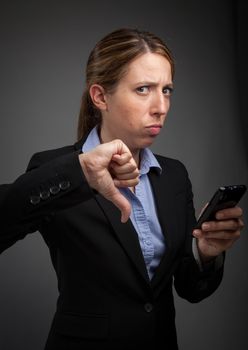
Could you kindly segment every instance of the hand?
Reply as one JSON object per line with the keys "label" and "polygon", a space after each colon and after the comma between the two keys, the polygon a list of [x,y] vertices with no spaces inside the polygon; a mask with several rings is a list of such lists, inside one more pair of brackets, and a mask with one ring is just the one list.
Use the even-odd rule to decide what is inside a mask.
{"label": "hand", "polygon": [[139,173],[137,166],[127,146],[120,140],[115,140],[110,142],[102,144],[90,151],[79,155],[79,158],[81,166],[89,185],[100,193],[107,199],[113,202],[121,211],[121,220],[123,223],[127,221],[131,212],[131,206],[129,202],[120,192],[117,187],[133,187],[137,185],[139,181],[138,179]]}
{"label": "hand", "polygon": [[203,223],[200,230],[199,229],[193,230],[193,236],[197,238],[197,244],[200,257],[203,263],[208,261],[214,258],[230,248],[239,237],[244,225],[242,218],[242,209],[239,207],[230,208],[221,210],[216,213],[216,220]]}

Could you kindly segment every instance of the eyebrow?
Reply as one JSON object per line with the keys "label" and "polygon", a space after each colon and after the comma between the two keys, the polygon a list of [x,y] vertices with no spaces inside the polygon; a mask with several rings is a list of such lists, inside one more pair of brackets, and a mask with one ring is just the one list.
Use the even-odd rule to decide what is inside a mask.
{"label": "eyebrow", "polygon": [[[158,83],[150,81],[141,81],[134,84],[137,85],[149,85],[154,86],[158,85]],[[164,85],[164,87],[168,87],[172,89],[173,89],[173,83],[168,83]]]}

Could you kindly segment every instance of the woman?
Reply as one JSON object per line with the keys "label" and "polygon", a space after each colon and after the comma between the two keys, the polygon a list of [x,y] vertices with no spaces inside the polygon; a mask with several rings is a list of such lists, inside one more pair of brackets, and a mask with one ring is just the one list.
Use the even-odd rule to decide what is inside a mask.
{"label": "woman", "polygon": [[[243,226],[241,208],[226,209],[218,212],[216,221],[209,222],[199,230],[194,230],[195,220],[191,188],[186,169],[179,161],[155,155],[148,149],[163,126],[170,104],[170,98],[173,88],[174,63],[171,53],[163,42],[153,34],[132,29],[120,29],[111,33],[99,41],[91,53],[87,65],[85,91],[83,95],[78,128],[78,142],[74,145],[35,154],[28,165],[27,172],[10,185],[1,185],[1,224],[0,247],[1,252],[30,232],[40,231],[50,250],[52,260],[58,279],[59,296],[56,311],[45,350],[66,349],[136,349],[144,345],[154,346],[162,342],[164,349],[177,349],[174,306],[172,290],[173,285],[180,296],[192,302],[197,302],[211,295],[221,282],[223,271],[223,254],[239,236]],[[120,221],[119,209],[122,213]]]}

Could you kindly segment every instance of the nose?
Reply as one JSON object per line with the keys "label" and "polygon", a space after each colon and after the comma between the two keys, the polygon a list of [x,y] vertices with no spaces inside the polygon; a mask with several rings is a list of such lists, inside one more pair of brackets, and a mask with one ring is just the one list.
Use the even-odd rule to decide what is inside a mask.
{"label": "nose", "polygon": [[152,103],[151,106],[151,114],[154,116],[158,117],[162,116],[166,116],[170,106],[170,100],[168,96],[166,96],[161,92],[157,92],[153,97]]}

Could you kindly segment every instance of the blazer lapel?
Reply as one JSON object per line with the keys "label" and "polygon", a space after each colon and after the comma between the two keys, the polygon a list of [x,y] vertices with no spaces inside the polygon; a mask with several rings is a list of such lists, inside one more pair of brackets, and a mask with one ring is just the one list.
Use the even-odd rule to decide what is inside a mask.
{"label": "blazer lapel", "polygon": [[123,248],[126,252],[128,256],[129,256],[135,267],[146,281],[146,282],[150,283],[142,252],[140,246],[137,234],[135,228],[134,228],[130,219],[125,223],[121,223],[120,218],[121,217],[119,209],[111,202],[99,194],[98,193],[95,197],[98,203],[103,210],[108,220],[114,231],[117,238],[120,242]]}
{"label": "blazer lapel", "polygon": [[163,275],[167,272],[167,267],[172,265],[168,262],[171,258],[171,255],[173,247],[173,235],[176,235],[175,229],[175,225],[173,222],[173,208],[171,204],[173,200],[173,191],[172,186],[173,180],[171,178],[169,182],[169,175],[165,173],[165,169],[161,175],[154,171],[150,171],[149,176],[150,181],[152,188],[154,192],[154,196],[157,209],[158,216],[161,227],[163,233],[165,238],[166,248],[165,252],[163,256],[152,280],[153,285],[158,283],[161,279],[166,277]]}
{"label": "blazer lapel", "polygon": [[169,234],[168,236],[168,232],[173,232],[174,226],[173,228],[173,223],[170,219],[173,215],[171,204],[172,196],[172,188],[171,190],[172,183],[168,180],[168,176],[161,174],[161,175],[154,171],[150,171],[149,176],[150,181],[152,188],[154,192],[154,197],[157,210],[158,216],[162,231],[165,236],[166,246],[166,252],[171,249],[172,242]]}

